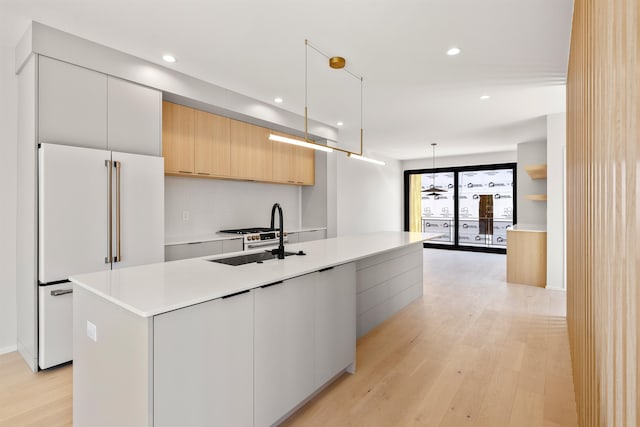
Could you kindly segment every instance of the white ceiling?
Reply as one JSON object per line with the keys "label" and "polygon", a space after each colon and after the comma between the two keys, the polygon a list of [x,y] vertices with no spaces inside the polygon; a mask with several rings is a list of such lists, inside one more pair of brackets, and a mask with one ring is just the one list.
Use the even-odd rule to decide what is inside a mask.
{"label": "white ceiling", "polygon": [[[364,77],[365,150],[372,155],[379,154],[398,159],[431,157],[430,142],[438,141],[438,155],[444,155],[511,150],[517,143],[544,138],[546,130],[543,115],[565,111],[565,82],[568,57],[572,7],[572,0],[126,0],[0,0],[0,12],[3,36],[14,43],[30,21],[34,20],[166,66],[160,57],[170,51],[179,61],[169,67],[269,103],[277,96],[285,98],[280,107],[302,115],[304,103],[304,40],[308,39],[327,53],[346,57],[350,70]],[[317,109],[316,118],[333,120],[331,109]],[[444,52],[453,45],[463,49],[460,55],[450,58]],[[481,101],[479,95],[490,94],[490,100]],[[334,100],[335,109],[341,105],[341,100]]]}

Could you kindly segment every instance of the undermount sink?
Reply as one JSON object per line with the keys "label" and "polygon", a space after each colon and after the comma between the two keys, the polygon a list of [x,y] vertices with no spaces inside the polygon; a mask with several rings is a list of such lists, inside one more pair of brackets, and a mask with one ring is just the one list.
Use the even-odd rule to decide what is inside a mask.
{"label": "undermount sink", "polygon": [[[263,252],[244,255],[240,255],[226,258],[215,259],[207,260],[207,261],[225,264],[235,266],[237,266],[256,262],[259,263],[276,258],[278,256],[268,251]],[[302,255],[304,254],[293,252],[285,252],[285,256],[296,255]]]}

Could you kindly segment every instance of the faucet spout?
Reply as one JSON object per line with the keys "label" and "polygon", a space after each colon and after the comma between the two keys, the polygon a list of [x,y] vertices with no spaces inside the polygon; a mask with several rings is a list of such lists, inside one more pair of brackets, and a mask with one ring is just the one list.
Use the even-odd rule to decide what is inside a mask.
{"label": "faucet spout", "polygon": [[275,215],[276,210],[278,211],[279,227],[279,244],[278,248],[271,251],[274,255],[277,255],[278,259],[285,259],[284,239],[283,218],[283,211],[279,203],[275,203],[272,207],[271,214],[270,229],[274,229]]}

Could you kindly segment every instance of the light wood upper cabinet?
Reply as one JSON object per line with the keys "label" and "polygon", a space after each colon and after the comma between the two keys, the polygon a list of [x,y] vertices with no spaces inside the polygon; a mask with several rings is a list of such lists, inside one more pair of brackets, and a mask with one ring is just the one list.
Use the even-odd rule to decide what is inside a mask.
{"label": "light wood upper cabinet", "polygon": [[194,109],[171,103],[164,101],[163,106],[162,135],[163,155],[165,159],[165,172],[182,173],[194,173],[194,149],[195,111]]}
{"label": "light wood upper cabinet", "polygon": [[230,119],[201,111],[195,109],[195,174],[207,175],[230,176],[231,172]]}
{"label": "light wood upper cabinet", "polygon": [[[296,173],[297,159],[297,153],[295,145],[279,142],[273,142],[273,177],[274,181],[295,184],[297,179]],[[271,133],[281,136],[291,137],[291,136],[276,132]]]}
{"label": "light wood upper cabinet", "polygon": [[269,129],[238,121],[232,120],[230,128],[231,142],[231,177],[235,177],[244,179],[273,181],[273,143],[268,139],[269,133]]}
{"label": "light wood upper cabinet", "polygon": [[220,178],[282,183],[294,185],[314,185],[315,177],[315,150],[279,142],[273,142],[268,139],[270,133],[301,140],[300,138],[258,126],[172,103],[164,101],[163,106],[162,134],[163,140],[163,155],[165,159],[165,173],[169,175]]}
{"label": "light wood upper cabinet", "polygon": [[296,147],[296,183],[303,185],[315,185],[315,150],[308,148],[300,147]]}
{"label": "light wood upper cabinet", "polygon": [[[313,149],[301,147],[287,143],[277,142],[273,142],[273,177],[274,181],[299,185],[314,185],[315,177],[315,154]],[[303,141],[303,139],[290,135],[279,132],[272,131],[273,134]]]}

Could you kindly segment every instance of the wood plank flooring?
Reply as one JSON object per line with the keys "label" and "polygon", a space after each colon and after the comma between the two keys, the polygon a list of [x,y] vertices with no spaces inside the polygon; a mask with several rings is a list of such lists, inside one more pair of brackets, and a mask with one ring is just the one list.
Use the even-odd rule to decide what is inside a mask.
{"label": "wood plank flooring", "polygon": [[[417,301],[358,341],[356,374],[342,376],[285,422],[285,426],[422,426],[553,427],[577,425],[565,314],[565,293],[530,286],[506,284],[505,256],[501,255],[431,250],[425,250],[424,297]],[[69,426],[72,418],[72,367],[68,366],[36,374],[31,373],[16,352],[0,356],[0,426]]]}
{"label": "wood plank flooring", "polygon": [[425,250],[424,297],[358,341],[357,352],[357,371],[355,375],[345,374],[286,421],[285,426],[435,426],[522,427],[533,426],[552,427],[577,425],[565,311],[565,293],[531,286],[506,284],[505,255],[431,250]]}

